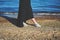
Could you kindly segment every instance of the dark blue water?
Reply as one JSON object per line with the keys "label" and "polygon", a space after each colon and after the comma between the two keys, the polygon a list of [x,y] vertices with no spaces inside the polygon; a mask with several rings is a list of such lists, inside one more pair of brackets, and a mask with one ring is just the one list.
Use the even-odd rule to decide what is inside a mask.
{"label": "dark blue water", "polygon": [[[60,0],[31,0],[31,4],[33,12],[60,12]],[[19,3],[19,0],[0,0],[0,12],[18,12],[18,9],[19,5],[18,7]]]}
{"label": "dark blue water", "polygon": [[[60,12],[60,0],[31,0],[31,4],[33,12]],[[0,12],[18,12],[19,4],[19,0],[0,0]],[[13,15],[15,14],[11,15],[13,14],[2,14],[5,16],[16,18],[17,18],[17,14]],[[0,15],[1,15],[1,14],[0,13]]]}

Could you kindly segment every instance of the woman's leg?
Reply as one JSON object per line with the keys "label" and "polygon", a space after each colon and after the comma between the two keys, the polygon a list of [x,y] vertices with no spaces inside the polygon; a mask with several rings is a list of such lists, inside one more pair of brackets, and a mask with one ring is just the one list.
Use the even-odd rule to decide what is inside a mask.
{"label": "woman's leg", "polygon": [[33,23],[34,23],[36,27],[41,27],[41,25],[39,25],[35,19],[36,18],[33,18],[31,19]]}
{"label": "woman's leg", "polygon": [[[36,27],[41,27],[41,25],[37,23],[38,22],[34,19],[36,18],[33,18],[31,19],[35,26]],[[27,25],[25,20],[23,23],[24,26],[28,26],[28,23]]]}

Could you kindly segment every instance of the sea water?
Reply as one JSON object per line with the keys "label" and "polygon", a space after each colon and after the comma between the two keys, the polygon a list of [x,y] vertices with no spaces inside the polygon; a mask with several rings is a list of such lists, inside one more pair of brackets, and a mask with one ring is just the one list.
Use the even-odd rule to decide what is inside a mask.
{"label": "sea water", "polygon": [[[60,12],[60,0],[31,0],[31,4],[33,12]],[[18,12],[19,6],[19,0],[0,0],[0,12],[9,12],[7,13],[12,12]],[[6,15],[8,14],[3,14]],[[11,16],[12,16],[12,15],[11,14]]]}
{"label": "sea water", "polygon": [[[50,12],[48,11],[53,12],[60,12],[60,0],[31,0],[32,11],[33,10],[35,12],[43,11],[47,11]],[[0,12],[18,12],[19,4],[19,0],[0,0]]]}

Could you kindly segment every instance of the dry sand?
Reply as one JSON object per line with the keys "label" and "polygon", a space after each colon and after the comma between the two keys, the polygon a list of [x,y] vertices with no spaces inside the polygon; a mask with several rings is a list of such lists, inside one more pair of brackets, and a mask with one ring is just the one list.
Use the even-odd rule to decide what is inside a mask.
{"label": "dry sand", "polygon": [[[33,24],[31,20],[26,21],[30,24],[32,24],[27,27],[19,27],[15,26],[12,22],[7,19],[3,17],[0,17],[0,40],[60,40],[60,19],[46,19],[42,18],[44,19],[40,18],[36,18],[37,22],[41,25],[43,26],[40,28],[38,28],[31,25]],[[15,21],[14,20],[14,22],[15,22]]]}

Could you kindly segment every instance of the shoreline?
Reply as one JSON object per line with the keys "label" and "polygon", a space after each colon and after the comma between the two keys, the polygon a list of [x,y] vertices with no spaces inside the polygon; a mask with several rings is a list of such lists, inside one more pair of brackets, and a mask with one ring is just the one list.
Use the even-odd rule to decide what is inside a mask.
{"label": "shoreline", "polygon": [[[54,17],[59,18],[60,18],[60,13],[33,13],[34,17],[38,17],[42,18],[45,17],[49,18],[53,17],[56,18]],[[7,13],[0,13],[0,16],[5,16],[13,18],[17,18],[18,14],[19,13],[11,13],[5,12]]]}

